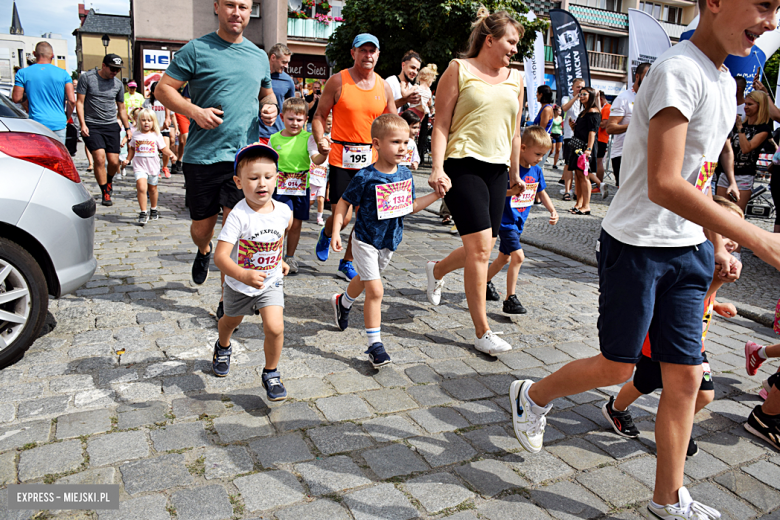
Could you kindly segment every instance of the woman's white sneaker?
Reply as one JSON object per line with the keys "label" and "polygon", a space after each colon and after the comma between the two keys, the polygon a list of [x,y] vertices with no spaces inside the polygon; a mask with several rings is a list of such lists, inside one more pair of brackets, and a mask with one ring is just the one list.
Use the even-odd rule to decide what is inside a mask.
{"label": "woman's white sneaker", "polygon": [[678,495],[679,503],[677,507],[670,505],[666,505],[662,506],[656,505],[651,501],[647,506],[650,513],[656,517],[663,520],[716,520],[721,518],[721,514],[717,510],[693,500],[685,487],[681,487],[678,491]]}
{"label": "woman's white sneaker", "polygon": [[444,279],[436,280],[434,276],[434,268],[437,262],[430,261],[426,264],[427,286],[427,296],[428,300],[432,305],[437,306],[439,305],[441,298],[441,293],[443,286]]}
{"label": "woman's white sneaker", "polygon": [[514,431],[517,439],[527,452],[534,453],[541,451],[543,444],[544,432],[546,425],[546,415],[552,407],[552,403],[545,408],[532,405],[527,398],[527,389],[534,383],[530,380],[517,380],[511,383],[509,394],[510,406],[512,411]]}
{"label": "woman's white sneaker", "polygon": [[496,333],[489,330],[480,338],[475,338],[475,348],[479,351],[492,356],[497,356],[498,354],[512,350],[511,345],[502,339],[498,337]]}

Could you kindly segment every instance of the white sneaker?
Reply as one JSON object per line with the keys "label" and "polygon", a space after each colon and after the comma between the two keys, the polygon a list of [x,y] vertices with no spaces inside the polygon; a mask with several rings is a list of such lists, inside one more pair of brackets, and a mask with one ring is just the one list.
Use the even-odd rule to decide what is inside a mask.
{"label": "white sneaker", "polygon": [[658,518],[664,520],[713,520],[721,518],[721,514],[717,510],[693,500],[685,487],[681,487],[678,491],[679,506],[666,505],[662,507],[655,507],[651,501],[647,507],[649,512]]}
{"label": "white sneaker", "polygon": [[317,221],[317,225],[320,226],[324,226],[325,223],[323,219],[322,218],[318,218]]}
{"label": "white sneaker", "polygon": [[489,330],[480,338],[475,338],[475,348],[479,351],[494,357],[501,353],[512,350],[511,345],[496,335],[498,334],[493,332]]}
{"label": "white sneaker", "polygon": [[289,268],[289,272],[290,274],[294,274],[298,273],[299,269],[299,266],[298,261],[294,256],[285,256],[285,257],[284,261],[288,264]]}
{"label": "white sneaker", "polygon": [[545,408],[531,405],[526,397],[528,388],[534,383],[530,380],[517,380],[511,383],[509,394],[510,402],[510,407],[512,411],[514,431],[517,439],[527,452],[534,453],[541,451],[543,444],[544,432],[546,424],[546,415],[552,407],[551,403]]}
{"label": "white sneaker", "polygon": [[603,182],[599,185],[600,188],[602,200],[607,198],[609,194],[609,188],[607,184]]}
{"label": "white sneaker", "polygon": [[426,264],[427,286],[427,298],[430,303],[435,306],[439,305],[441,297],[441,293],[443,286],[443,278],[440,280],[436,280],[434,276],[434,268],[437,262],[431,261]]}

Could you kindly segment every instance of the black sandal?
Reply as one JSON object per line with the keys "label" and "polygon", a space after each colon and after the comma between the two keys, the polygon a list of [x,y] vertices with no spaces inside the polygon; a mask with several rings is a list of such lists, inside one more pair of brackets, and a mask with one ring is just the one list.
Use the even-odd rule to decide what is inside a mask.
{"label": "black sandal", "polygon": [[578,215],[590,215],[591,213],[591,211],[589,210],[585,212],[575,208],[573,212],[571,213]]}
{"label": "black sandal", "polygon": [[563,196],[562,200],[565,201],[570,201],[572,200],[571,195],[570,193],[565,193]]}
{"label": "black sandal", "polygon": [[452,224],[453,220],[452,220],[451,216],[446,216],[442,218],[442,225],[447,225]]}

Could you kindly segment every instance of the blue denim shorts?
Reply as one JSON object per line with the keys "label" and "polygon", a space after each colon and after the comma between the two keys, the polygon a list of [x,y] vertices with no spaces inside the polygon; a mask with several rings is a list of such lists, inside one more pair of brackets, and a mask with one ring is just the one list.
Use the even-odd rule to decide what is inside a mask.
{"label": "blue denim shorts", "polygon": [[708,240],[697,246],[663,248],[659,247],[639,247],[625,244],[613,238],[602,229],[597,248],[597,256],[600,287],[598,328],[602,355],[611,361],[635,364],[642,358],[641,350],[645,337],[649,333],[653,361],[687,365],[702,365],[702,317],[705,296],[714,275],[714,247]]}
{"label": "blue denim shorts", "polygon": [[516,227],[507,227],[501,226],[499,229],[498,236],[500,240],[499,247],[499,252],[509,256],[512,252],[517,251],[522,249],[522,246],[519,240],[520,234]]}

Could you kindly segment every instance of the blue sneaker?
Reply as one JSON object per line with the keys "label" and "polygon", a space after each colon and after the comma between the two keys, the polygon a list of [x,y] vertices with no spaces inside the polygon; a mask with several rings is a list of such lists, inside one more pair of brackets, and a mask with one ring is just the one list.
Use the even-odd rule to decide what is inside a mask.
{"label": "blue sneaker", "polygon": [[331,304],[334,310],[335,322],[340,331],[347,330],[349,323],[349,315],[350,309],[345,308],[341,303],[342,294],[334,294],[331,298]]}
{"label": "blue sneaker", "polygon": [[386,365],[392,362],[390,357],[387,353],[382,343],[376,342],[364,353],[368,354],[368,357],[374,368],[378,368]]}
{"label": "blue sneaker", "polygon": [[263,386],[266,390],[267,394],[267,398],[271,401],[280,401],[287,398],[287,392],[281,380],[281,376],[277,369],[270,372],[262,372],[261,378]]}
{"label": "blue sneaker", "polygon": [[342,276],[348,281],[350,281],[357,275],[357,271],[355,270],[351,261],[341,260],[339,264],[338,272]]}
{"label": "blue sneaker", "polygon": [[228,375],[230,366],[230,357],[232,353],[232,347],[222,348],[219,344],[219,340],[215,342],[212,364],[213,373],[218,377],[225,377]]}
{"label": "blue sneaker", "polygon": [[316,255],[319,260],[323,262],[327,261],[329,255],[329,251],[331,239],[325,236],[324,227],[321,230],[316,246]]}

